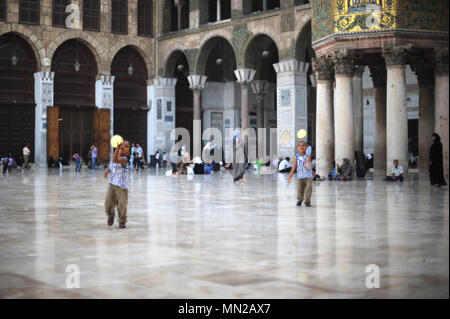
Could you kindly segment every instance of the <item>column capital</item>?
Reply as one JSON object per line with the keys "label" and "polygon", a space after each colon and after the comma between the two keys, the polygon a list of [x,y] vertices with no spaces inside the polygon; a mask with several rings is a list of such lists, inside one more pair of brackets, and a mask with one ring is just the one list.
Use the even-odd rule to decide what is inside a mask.
{"label": "column capital", "polygon": [[365,66],[363,65],[359,65],[355,67],[355,69],[354,76],[358,77],[362,77],[363,75],[364,69],[365,71]]}
{"label": "column capital", "polygon": [[330,58],[331,58],[334,64],[335,72],[336,75],[342,75],[351,76],[354,74],[355,68],[354,53],[345,49],[341,50],[335,51],[330,54]]}
{"label": "column capital", "polygon": [[418,79],[419,84],[422,85],[426,85],[433,84],[434,82],[434,78],[433,67],[432,63],[430,63],[424,60],[420,60],[420,61],[414,64],[411,64],[411,68],[415,73]]}
{"label": "column capital", "polygon": [[448,60],[448,47],[444,48],[435,49],[434,52],[434,57],[433,61],[434,71],[435,74],[447,74],[448,76],[448,67],[449,69]]}
{"label": "column capital", "polygon": [[369,65],[370,75],[372,79],[374,88],[375,87],[382,87],[386,86],[387,78],[387,71],[385,66],[380,64],[372,64],[374,65]]}
{"label": "column capital", "polygon": [[265,93],[266,81],[256,80],[257,81],[253,81],[250,85],[254,94],[258,97],[259,96],[263,96]]}
{"label": "column capital", "polygon": [[274,70],[275,68],[276,73],[285,72],[290,72],[294,71],[307,73],[306,72],[308,71],[309,67],[309,63],[308,62],[300,61],[295,60],[297,59],[292,59],[290,60],[282,61],[278,63],[273,64]]}
{"label": "column capital", "polygon": [[41,79],[42,82],[53,82],[54,78],[54,72],[50,71],[46,71],[42,70],[35,73],[34,72],[35,78],[36,79]]}
{"label": "column capital", "polygon": [[185,0],[174,0],[174,5],[179,9],[181,9],[184,5]]}
{"label": "column capital", "polygon": [[312,69],[315,73],[318,81],[331,81],[333,78],[334,73],[333,64],[332,60],[329,57],[325,56],[320,56],[322,57],[314,58],[312,60]]}
{"label": "column capital", "polygon": [[205,87],[207,78],[207,76],[203,75],[190,75],[186,78],[188,78],[189,84],[189,88],[192,90],[201,90]]}
{"label": "column capital", "polygon": [[411,46],[410,44],[408,45],[396,46],[392,46],[382,47],[382,55],[384,58],[386,65],[386,67],[403,66],[403,68],[406,64],[407,55],[408,55],[410,48],[411,50]]}
{"label": "column capital", "polygon": [[114,82],[115,76],[102,74],[98,74],[96,77],[96,81],[101,81],[103,86],[112,86]]}
{"label": "column capital", "polygon": [[234,71],[235,75],[237,79],[237,83],[238,83],[241,85],[247,85],[251,82],[253,81],[256,71],[256,70],[244,68],[242,69],[238,69]]}
{"label": "column capital", "polygon": [[157,77],[159,78],[154,79],[154,85],[157,86],[162,86],[175,87],[177,80],[177,78],[161,77]]}

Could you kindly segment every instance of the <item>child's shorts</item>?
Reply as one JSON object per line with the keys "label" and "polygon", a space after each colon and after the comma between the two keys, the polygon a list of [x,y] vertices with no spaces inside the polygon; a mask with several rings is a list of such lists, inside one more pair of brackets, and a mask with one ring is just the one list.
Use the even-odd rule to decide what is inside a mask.
{"label": "child's shorts", "polygon": [[177,171],[177,164],[176,163],[172,163],[172,173],[176,173]]}

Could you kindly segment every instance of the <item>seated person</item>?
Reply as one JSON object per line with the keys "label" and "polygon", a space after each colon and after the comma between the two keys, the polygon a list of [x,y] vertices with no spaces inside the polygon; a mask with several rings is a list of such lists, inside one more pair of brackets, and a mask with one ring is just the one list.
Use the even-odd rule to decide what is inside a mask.
{"label": "seated person", "polygon": [[337,173],[335,177],[335,180],[342,180],[346,181],[348,180],[352,180],[353,172],[353,168],[348,158],[344,158],[341,166],[337,165]]}
{"label": "seated person", "polygon": [[391,176],[385,176],[387,177],[383,180],[390,181],[395,181],[400,180],[402,183],[403,179],[403,175],[404,171],[402,166],[400,165],[397,159],[396,158],[393,162],[394,166],[392,168],[391,172]]}
{"label": "seated person", "polygon": [[289,163],[290,159],[291,158],[287,157],[285,159],[281,161],[278,167],[278,171],[281,173],[289,173],[292,167],[293,166]]}
{"label": "seated person", "polygon": [[328,177],[329,180],[334,180],[336,173],[336,166],[335,161],[333,161],[332,168],[331,168],[329,173],[327,177]]}
{"label": "seated person", "polygon": [[280,159],[279,159],[275,156],[272,162],[272,164],[273,166],[278,168],[280,161]]}

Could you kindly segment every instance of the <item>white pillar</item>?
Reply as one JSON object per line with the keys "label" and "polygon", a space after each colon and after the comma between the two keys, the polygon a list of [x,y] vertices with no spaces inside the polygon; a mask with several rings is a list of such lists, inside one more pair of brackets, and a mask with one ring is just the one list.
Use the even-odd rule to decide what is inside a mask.
{"label": "white pillar", "polygon": [[398,46],[396,47],[389,47],[383,48],[383,55],[386,61],[387,75],[386,108],[387,108],[386,123],[387,146],[386,147],[386,174],[390,174],[394,159],[397,159],[404,169],[406,175],[408,171],[408,123],[406,97],[406,79],[405,75],[406,53],[406,48]]}
{"label": "white pillar", "polygon": [[217,0],[217,21],[221,21],[221,0]]}
{"label": "white pillar", "polygon": [[[114,136],[114,102],[113,85],[115,77],[116,76],[100,74],[96,76],[95,89],[95,96],[96,106],[99,108],[103,108],[110,109],[110,136]],[[111,146],[110,151],[110,159],[113,155],[113,149]]]}
{"label": "white pillar", "polygon": [[189,87],[193,92],[193,137],[191,137],[193,140],[193,150],[191,151],[193,156],[192,158],[201,157],[202,143],[202,137],[201,104],[201,91],[206,85],[207,76],[203,75],[189,75],[188,78],[189,83]]}
{"label": "white pillar", "polygon": [[256,98],[257,104],[257,128],[263,128],[264,126],[264,103],[265,89],[266,83],[267,82],[258,80],[259,81],[254,81],[251,85],[252,91]]}
{"label": "white pillar", "polygon": [[151,80],[147,80],[147,104],[150,109],[147,113],[147,146],[148,144],[147,153],[147,158],[148,164],[150,161],[150,155],[156,154],[156,142],[155,144],[156,136],[156,113],[155,92],[154,79],[149,79]]}
{"label": "white pillar", "polygon": [[[277,72],[277,125],[278,137],[277,148],[278,157],[287,157],[294,158],[296,151],[297,132],[301,129],[308,130],[307,123],[307,72],[309,68],[309,63],[305,62],[300,62],[294,59],[274,64],[275,71]],[[308,136],[301,140],[309,140]]]}
{"label": "white pillar", "polygon": [[355,151],[364,151],[364,144],[363,140],[364,134],[364,130],[363,103],[363,89],[362,78],[365,67],[363,66],[358,66],[355,70],[352,81],[353,99],[354,123],[354,147]]}
{"label": "white pillar", "polygon": [[386,68],[384,64],[370,65],[370,71],[373,83],[374,91],[374,173],[377,175],[385,175],[386,171]]}
{"label": "white pillar", "polygon": [[333,53],[333,58],[335,66],[335,75],[336,81],[335,98],[336,96],[334,113],[335,121],[335,156],[336,164],[340,164],[344,158],[348,158],[354,168],[354,128],[353,123],[354,119],[353,112],[353,104],[352,79],[355,67],[353,57],[345,51],[338,51]]}
{"label": "white pillar", "polygon": [[53,106],[54,92],[54,72],[46,71],[40,71],[35,73],[34,72],[35,86],[35,101],[36,105],[35,112],[35,141],[34,160],[37,166],[47,166],[47,141],[46,143],[47,135],[47,107]]}
{"label": "white pillar", "polygon": [[156,114],[155,148],[170,151],[170,150],[174,142],[170,140],[170,134],[173,129],[175,129],[175,116],[176,112],[175,95],[175,87],[177,80],[176,78],[168,78],[162,77],[154,79],[154,96],[156,105],[154,105]]}
{"label": "white pillar", "polygon": [[443,148],[443,157],[444,173],[447,183],[449,180],[449,85],[448,62],[448,47],[436,50],[434,65],[435,75],[435,132],[440,135]]}
{"label": "white pillar", "polygon": [[320,57],[312,61],[312,66],[316,76],[316,161],[316,173],[322,177],[328,176],[334,157],[334,123],[333,100],[333,71],[331,61],[325,57]]}

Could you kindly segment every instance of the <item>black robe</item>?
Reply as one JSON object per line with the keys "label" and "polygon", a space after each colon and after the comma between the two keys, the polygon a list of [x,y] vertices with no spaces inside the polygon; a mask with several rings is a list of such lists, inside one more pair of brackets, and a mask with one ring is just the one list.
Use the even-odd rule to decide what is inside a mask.
{"label": "black robe", "polygon": [[431,162],[429,166],[430,175],[430,179],[431,185],[447,185],[444,177],[443,166],[443,148],[440,139],[436,139],[430,149],[429,158]]}

